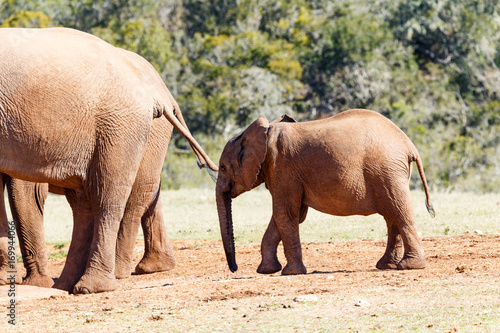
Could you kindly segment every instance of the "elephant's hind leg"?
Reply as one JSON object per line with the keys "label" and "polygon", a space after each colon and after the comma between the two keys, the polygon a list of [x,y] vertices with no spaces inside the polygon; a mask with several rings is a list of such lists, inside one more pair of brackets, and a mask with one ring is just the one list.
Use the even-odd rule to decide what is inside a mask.
{"label": "elephant's hind leg", "polygon": [[[99,195],[91,199],[93,211],[93,229],[90,233],[92,239],[87,263],[85,267],[84,273],[75,285],[73,289],[73,294],[85,294],[109,291],[115,290],[118,285],[115,275],[115,260],[117,236],[122,218],[124,214],[127,198],[130,193],[131,186],[116,186],[115,189],[105,187],[101,193],[109,193],[109,195]],[[76,239],[73,236],[72,242]],[[98,201],[99,206],[95,205]]]}
{"label": "elephant's hind leg", "polygon": [[172,246],[168,237],[167,234],[162,213],[160,195],[160,190],[158,189],[154,200],[149,208],[143,216],[141,222],[144,234],[145,250],[144,256],[135,268],[135,272],[138,274],[145,274],[170,270],[174,268],[176,264]]}
{"label": "elephant's hind leg", "polygon": [[[396,232],[393,228],[397,227],[404,246],[404,255],[397,265],[397,269],[421,269],[426,267],[426,262],[422,244],[417,232],[415,224],[411,195],[409,189],[405,188],[398,191],[393,191],[392,204],[386,206],[381,213],[384,217],[387,223],[389,236],[388,243],[388,249],[391,253],[393,261],[399,255],[397,247],[398,246],[397,237],[395,242],[394,239]],[[392,249],[389,248],[389,244],[394,244]]]}
{"label": "elephant's hind leg", "polygon": [[64,189],[67,200],[71,207],[73,212],[73,227],[72,238],[69,249],[64,268],[60,276],[54,285],[54,288],[65,290],[71,292],[78,281],[84,273],[88,261],[94,226],[93,217],[90,202],[87,198],[77,195],[76,191],[68,189]]}
{"label": "elephant's hind leg", "polygon": [[[85,192],[90,201],[94,220],[94,227],[88,262],[83,275],[73,289],[73,293],[93,293],[111,291],[116,289],[118,285],[115,275],[116,250],[119,228],[124,216],[126,207],[139,169],[140,160],[144,154],[148,138],[140,136],[150,130],[150,121],[148,117],[143,119],[135,119],[121,118],[118,127],[108,130],[108,124],[104,122],[96,144],[96,151],[84,183]],[[134,115],[134,111],[129,113],[123,110],[123,116]],[[132,141],[129,133],[137,133]],[[127,124],[126,132],[119,125]]]}
{"label": "elephant's hind leg", "polygon": [[388,230],[388,238],[386,250],[382,258],[377,262],[376,267],[379,269],[397,269],[398,263],[402,260],[404,253],[403,243],[397,226],[393,224],[391,226],[388,222],[387,226]]}

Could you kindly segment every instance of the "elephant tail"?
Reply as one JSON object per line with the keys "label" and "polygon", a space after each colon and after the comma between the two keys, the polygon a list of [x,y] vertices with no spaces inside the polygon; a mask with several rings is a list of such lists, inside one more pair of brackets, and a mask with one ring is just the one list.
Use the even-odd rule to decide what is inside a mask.
{"label": "elephant tail", "polygon": [[197,157],[198,161],[199,168],[205,167],[209,173],[213,180],[217,179],[215,175],[219,168],[210,159],[206,153],[196,140],[195,140],[185,122],[179,107],[174,101],[173,109],[171,113],[165,108],[163,108],[163,114],[167,119],[175,128],[189,143]]}
{"label": "elephant tail", "polygon": [[426,198],[425,203],[427,209],[431,217],[434,218],[435,216],[435,212],[430,201],[429,189],[428,186],[423,167],[421,159],[418,153],[412,156],[411,161],[412,162],[416,162],[419,175],[423,184],[425,194]]}

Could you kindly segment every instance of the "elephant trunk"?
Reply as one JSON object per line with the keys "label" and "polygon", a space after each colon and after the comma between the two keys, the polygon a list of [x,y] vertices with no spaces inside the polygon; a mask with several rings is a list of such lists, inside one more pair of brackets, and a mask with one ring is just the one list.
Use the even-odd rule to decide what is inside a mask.
{"label": "elephant trunk", "polygon": [[233,228],[232,214],[231,203],[231,197],[229,192],[223,192],[217,189],[216,197],[217,207],[221,232],[222,239],[225,253],[229,268],[231,272],[235,272],[238,268],[235,259],[235,250]]}

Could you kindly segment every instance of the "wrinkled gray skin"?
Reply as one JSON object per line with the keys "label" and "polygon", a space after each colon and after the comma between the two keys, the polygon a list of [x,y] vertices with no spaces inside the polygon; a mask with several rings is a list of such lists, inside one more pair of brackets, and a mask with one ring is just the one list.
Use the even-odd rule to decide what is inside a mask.
{"label": "wrinkled gray skin", "polygon": [[349,110],[329,118],[310,122],[298,123],[286,116],[270,123],[263,116],[249,126],[244,132],[227,143],[220,159],[216,195],[222,238],[230,271],[236,270],[231,201],[242,193],[264,183],[272,196],[273,215],[263,238],[261,246],[262,261],[257,271],[266,274],[279,272],[282,268],[276,254],[278,244],[282,241],[287,262],[281,274],[305,274],[306,269],[303,263],[298,225],[304,221],[309,207],[325,213],[339,216],[381,214],[387,222],[388,238],[386,252],[376,265],[380,269],[420,269],[426,266],[423,248],[416,230],[409,184],[412,162],[416,162],[426,195],[426,205],[430,213],[434,214],[429,198],[428,188],[418,151],[406,135],[388,119],[373,111],[365,110]]}
{"label": "wrinkled gray skin", "polygon": [[[137,274],[143,274],[169,270],[175,268],[175,260],[172,247],[166,233],[161,209],[160,192],[160,175],[168,145],[165,135],[172,132],[172,125],[164,118],[157,118],[154,123],[147,150],[144,156],[131,193],[119,231],[116,250],[115,275],[118,279],[130,276],[133,252],[139,224],[142,224],[145,243],[145,253],[135,270]],[[53,280],[48,274],[47,259],[43,223],[44,203],[49,191],[49,184],[43,183],[34,183],[9,177],[4,174],[4,180],[7,190],[12,214],[15,224],[26,274],[23,284],[45,287],[53,286]],[[58,194],[64,194],[64,190],[50,185],[50,192]],[[0,280],[1,285],[9,282]]]}
{"label": "wrinkled gray skin", "polygon": [[[155,118],[165,117],[189,142],[203,166],[207,166],[216,171],[216,167],[190,133],[177,104],[157,73],[148,62],[136,54],[117,48],[89,34],[66,28],[34,29],[5,29],[0,29],[0,131],[0,172],[15,178],[33,182],[46,183],[62,188],[73,210],[74,223],[72,240],[64,269],[57,282],[60,288],[77,293],[90,293],[114,290],[117,285],[115,277],[115,251],[120,225],[143,158],[145,154]],[[7,258],[7,221],[4,208],[0,217],[0,258]],[[0,275],[6,274],[6,266],[1,266]],[[164,140],[168,141],[171,133],[164,133]]]}

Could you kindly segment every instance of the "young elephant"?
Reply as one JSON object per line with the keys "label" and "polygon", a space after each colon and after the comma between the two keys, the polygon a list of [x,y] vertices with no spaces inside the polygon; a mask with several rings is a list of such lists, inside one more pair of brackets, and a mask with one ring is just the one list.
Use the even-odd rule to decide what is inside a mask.
{"label": "young elephant", "polygon": [[386,220],[388,231],[387,249],[377,264],[378,269],[420,269],[426,266],[423,248],[416,230],[409,186],[412,162],[416,162],[424,187],[427,209],[433,217],[434,212],[429,199],[429,193],[420,157],[416,148],[406,135],[392,122],[376,112],[367,110],[348,110],[328,119],[299,123],[286,116],[270,123],[263,117],[259,118],[242,133],[228,142],[220,158],[218,178],[216,188],[216,198],[223,243],[230,271],[236,271],[235,253],[231,209],[231,199],[263,183],[272,195],[273,215],[261,243],[262,261],[257,271],[265,274],[279,272],[282,267],[277,258],[277,246],[282,240],[287,264],[281,274],[305,274],[306,269],[303,263],[299,233],[299,224],[304,221],[309,207],[325,213],[339,216],[381,214]]}

